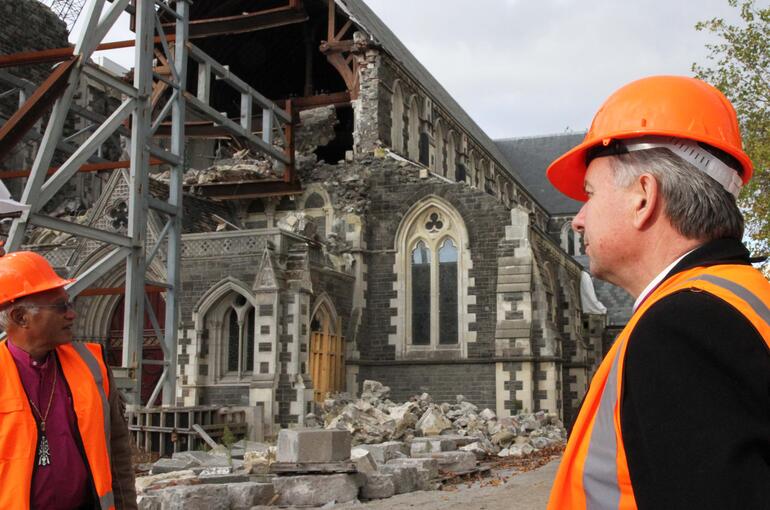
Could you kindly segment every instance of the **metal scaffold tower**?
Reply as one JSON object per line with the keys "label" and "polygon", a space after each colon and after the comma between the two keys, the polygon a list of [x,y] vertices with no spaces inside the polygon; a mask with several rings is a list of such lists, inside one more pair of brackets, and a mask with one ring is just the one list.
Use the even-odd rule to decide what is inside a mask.
{"label": "metal scaffold tower", "polygon": [[[175,397],[179,293],[186,108],[194,108],[198,116],[204,116],[283,166],[285,179],[292,178],[291,114],[278,107],[188,41],[189,1],[132,0],[89,0],[84,10],[83,28],[74,48],[61,48],[0,57],[0,67],[43,62],[60,61],[46,80],[25,100],[17,112],[0,127],[0,161],[51,108],[20,202],[27,206],[13,222],[6,244],[7,252],[22,249],[26,230],[35,225],[106,245],[111,248],[66,289],[73,298],[122,264],[125,268],[125,297],[122,363],[129,373],[133,390],[128,392],[129,404],[140,405],[142,363],[163,364],[162,374],[146,406],[153,406],[162,390],[162,405],[174,405]],[[112,170],[128,167],[128,226],[125,234],[67,221],[47,215],[45,207],[79,171]],[[132,85],[91,64],[90,56],[102,47],[131,46],[131,42],[99,44],[124,10],[135,16],[136,50]],[[105,117],[72,103],[80,80],[89,79],[120,92],[123,102],[110,114]],[[211,75],[241,93],[241,119],[232,120],[208,104]],[[102,143],[116,133],[130,137],[127,161],[109,162],[94,157]],[[94,123],[88,138],[78,146],[68,144],[63,132],[68,115],[78,115]],[[149,170],[151,162],[165,164],[169,170],[168,195],[164,200],[150,194]],[[163,352],[163,361],[142,360],[145,312],[149,317]],[[146,293],[160,289],[165,298],[165,322],[162,328]],[[163,229],[151,245],[147,243],[148,216],[151,210],[164,219]],[[153,141],[154,134],[171,117],[169,148],[162,148]],[[165,281],[148,280],[147,268],[155,259],[164,260]],[[197,95],[192,95],[186,89],[188,59],[198,68]],[[56,168],[51,167],[56,151],[70,146],[69,156]],[[252,110],[259,108],[262,115],[261,137],[252,126]],[[152,105],[159,89],[163,89],[165,100]],[[166,73],[159,73],[155,63],[162,63]],[[283,146],[277,148],[274,138]]]}
{"label": "metal scaffold tower", "polygon": [[48,4],[54,13],[67,24],[68,30],[72,30],[72,28],[76,22],[87,0],[50,0],[43,3]]}

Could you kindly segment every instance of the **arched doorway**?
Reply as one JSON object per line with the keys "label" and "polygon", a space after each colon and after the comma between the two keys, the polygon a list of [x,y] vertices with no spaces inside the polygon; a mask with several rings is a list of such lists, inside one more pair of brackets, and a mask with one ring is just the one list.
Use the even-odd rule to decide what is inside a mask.
{"label": "arched doorway", "polygon": [[[110,323],[107,354],[109,365],[117,367],[122,365],[122,359],[124,313],[124,297],[121,297],[114,309]],[[163,354],[159,339],[156,334],[149,315],[145,309],[143,344],[143,360],[163,361]],[[147,364],[143,363],[141,381],[141,406],[146,405],[163,371],[163,365]],[[147,296],[161,328],[165,323],[165,301],[160,293],[152,293]],[[160,401],[162,394],[161,392],[156,401]]]}
{"label": "arched doorway", "polygon": [[311,322],[309,370],[314,390],[314,400],[320,403],[325,399],[327,394],[345,391],[345,341],[341,334],[341,323],[334,312],[331,304],[323,300],[316,308]]}

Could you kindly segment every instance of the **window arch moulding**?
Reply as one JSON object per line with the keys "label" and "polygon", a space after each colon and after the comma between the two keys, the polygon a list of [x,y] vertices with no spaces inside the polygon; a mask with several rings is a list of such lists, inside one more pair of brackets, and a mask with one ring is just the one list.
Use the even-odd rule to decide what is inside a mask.
{"label": "window arch moulding", "polygon": [[397,277],[394,287],[397,296],[391,300],[391,306],[398,311],[390,321],[396,332],[389,336],[389,344],[395,346],[396,358],[418,358],[443,357],[468,358],[468,344],[476,341],[476,332],[470,330],[470,325],[475,322],[475,314],[467,313],[468,306],[475,303],[475,296],[468,293],[476,284],[469,275],[472,267],[467,230],[464,222],[458,211],[442,198],[431,195],[415,204],[402,220],[396,235],[395,270]]}
{"label": "window arch moulding", "polygon": [[[207,377],[207,383],[233,383],[246,382],[254,372],[256,345],[256,302],[249,288],[244,282],[232,277],[227,277],[211,287],[198,301],[193,310],[193,319],[196,331],[208,331],[207,338],[197,338],[195,351],[207,359],[210,368]],[[239,350],[236,354],[234,346]]]}

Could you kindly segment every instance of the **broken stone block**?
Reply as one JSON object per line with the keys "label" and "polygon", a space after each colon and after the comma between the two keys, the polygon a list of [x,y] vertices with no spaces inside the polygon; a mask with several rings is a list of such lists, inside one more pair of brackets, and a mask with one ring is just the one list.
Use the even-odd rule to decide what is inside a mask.
{"label": "broken stone block", "polygon": [[375,474],[367,475],[365,483],[361,489],[361,497],[365,499],[383,499],[391,497],[395,494],[395,488],[393,480],[393,475],[387,474],[373,473]]}
{"label": "broken stone block", "polygon": [[321,506],[331,502],[342,503],[351,501],[357,498],[360,483],[358,476],[345,474],[335,474],[331,475],[305,475],[301,476],[277,477],[273,479],[273,485],[278,498],[275,502],[276,505],[311,506]]}
{"label": "broken stone block", "polygon": [[447,430],[452,428],[452,423],[444,415],[440,410],[438,406],[431,405],[428,409],[422,416],[416,424],[416,428],[422,432],[423,436],[428,436],[439,435],[442,431]]}
{"label": "broken stone block", "polygon": [[439,436],[428,436],[430,437],[414,438],[414,439],[411,445],[411,456],[417,456],[421,454],[445,451],[453,451],[457,450],[457,446],[456,442],[450,439]]}
{"label": "broken stone block", "polygon": [[380,472],[384,474],[389,474],[393,476],[394,491],[396,495],[410,492],[417,490],[418,478],[417,467],[411,466],[387,464],[389,465],[380,466]]}
{"label": "broken stone block", "polygon": [[137,506],[138,510],[162,510],[160,497],[156,495],[141,495],[137,497]]}
{"label": "broken stone block", "polygon": [[392,459],[406,457],[408,452],[407,447],[404,442],[390,441],[385,443],[360,445],[358,447],[366,450],[370,452],[375,461],[379,465],[383,465],[387,463]]}
{"label": "broken stone block", "polygon": [[404,466],[409,466],[417,468],[419,470],[427,470],[430,479],[437,478],[438,476],[439,465],[438,460],[431,458],[401,458],[399,459],[394,459],[388,462],[389,465]]}
{"label": "broken stone block", "polygon": [[487,421],[492,420],[496,420],[497,416],[495,412],[487,408],[485,408],[480,414],[479,412],[479,417]]}
{"label": "broken stone block", "polygon": [[458,451],[453,452],[440,452],[431,454],[430,457],[438,461],[438,465],[440,470],[456,473],[469,471],[475,469],[476,465],[476,457],[472,452]]}
{"label": "broken stone block", "polygon": [[248,474],[264,474],[269,472],[270,463],[275,457],[275,452],[271,453],[268,449],[268,452],[247,451],[244,456],[243,465],[244,471]]}
{"label": "broken stone block", "polygon": [[503,429],[496,434],[491,437],[491,442],[496,445],[505,447],[509,445],[513,442],[516,437],[514,433],[507,429]]}
{"label": "broken stone block", "polygon": [[545,437],[532,437],[530,438],[532,446],[537,449],[541,449],[547,447],[550,443],[549,439]]}
{"label": "broken stone block", "polygon": [[244,483],[238,483],[228,484],[227,487],[230,500],[230,505],[232,510],[248,510],[257,505],[264,505],[269,503],[274,494],[274,488],[272,483],[264,483],[246,482]]}
{"label": "broken stone block", "polygon": [[417,468],[416,490],[434,490],[434,484],[432,481],[431,472],[427,469]]}
{"label": "broken stone block", "polygon": [[289,463],[324,462],[333,462],[350,460],[351,442],[351,434],[345,430],[321,429],[309,429],[299,428],[297,429],[284,429],[280,431],[278,440],[277,461]]}
{"label": "broken stone block", "polygon": [[362,390],[361,399],[368,400],[384,400],[390,395],[390,387],[384,385],[377,381],[369,380],[365,380],[362,386]]}
{"label": "broken stone block", "polygon": [[157,492],[160,497],[163,510],[229,510],[230,504],[228,489],[226,485],[196,485],[192,486],[166,488]]}
{"label": "broken stone block", "polygon": [[487,456],[487,452],[485,448],[478,442],[458,448],[462,451],[470,452],[474,454],[478,460],[485,458]]}
{"label": "broken stone block", "polygon": [[358,472],[370,475],[377,472],[377,464],[369,451],[361,448],[353,448],[351,451],[351,459],[355,465]]}
{"label": "broken stone block", "polygon": [[176,471],[181,471],[190,469],[199,465],[197,461],[186,459],[175,459],[161,458],[152,465],[151,474],[155,475],[158,474],[168,473]]}
{"label": "broken stone block", "polygon": [[185,470],[141,477],[136,477],[135,484],[137,495],[152,490],[156,490],[171,486],[184,485],[189,485],[198,483],[197,475],[191,470]]}

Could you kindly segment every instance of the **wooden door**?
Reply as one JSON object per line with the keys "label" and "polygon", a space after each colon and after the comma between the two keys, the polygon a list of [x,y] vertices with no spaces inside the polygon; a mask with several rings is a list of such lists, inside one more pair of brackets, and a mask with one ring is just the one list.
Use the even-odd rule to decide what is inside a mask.
{"label": "wooden door", "polygon": [[[313,323],[317,330],[311,332],[309,368],[314,390],[314,401],[321,403],[326,398],[327,394],[345,391],[345,344],[344,337],[331,331],[331,320],[329,314],[320,308]],[[341,331],[341,325],[338,320],[336,331]]]}

